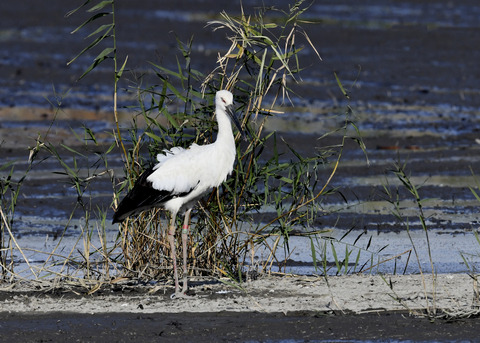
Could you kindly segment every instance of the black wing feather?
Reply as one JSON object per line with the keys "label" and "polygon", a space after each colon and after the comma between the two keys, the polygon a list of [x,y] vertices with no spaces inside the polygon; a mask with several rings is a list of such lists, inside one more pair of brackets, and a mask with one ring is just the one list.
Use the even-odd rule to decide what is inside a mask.
{"label": "black wing feather", "polygon": [[112,223],[117,223],[121,222],[131,215],[136,215],[144,211],[157,207],[161,207],[166,202],[176,197],[184,196],[191,192],[191,191],[180,193],[174,193],[169,191],[153,189],[152,183],[147,180],[148,176],[153,172],[153,167],[151,167],[143,172],[137,180],[133,188],[128,193],[124,199],[120,202],[114,215]]}

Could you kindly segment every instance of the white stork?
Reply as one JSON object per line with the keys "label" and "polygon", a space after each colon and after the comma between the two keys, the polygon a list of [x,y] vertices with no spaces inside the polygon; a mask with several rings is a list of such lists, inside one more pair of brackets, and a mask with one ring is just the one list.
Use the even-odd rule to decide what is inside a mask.
{"label": "white stork", "polygon": [[[233,101],[233,94],[225,89],[216,93],[215,101],[216,109],[216,118],[218,125],[218,133],[215,143],[200,146],[194,143],[188,148],[175,147],[157,156],[158,164],[142,173],[133,187],[119,204],[113,217],[113,223],[120,223],[128,217],[152,208],[159,207],[168,210],[171,214],[168,238],[171,249],[175,282],[175,293],[171,298],[183,296],[187,290],[187,240],[189,229],[190,213],[197,200],[208,191],[224,182],[233,169],[236,152],[235,142],[229,116],[242,134],[241,126],[232,109]],[[183,288],[180,294],[179,289],[174,236],[176,216],[180,210],[185,211],[184,223],[182,230],[183,260]]]}

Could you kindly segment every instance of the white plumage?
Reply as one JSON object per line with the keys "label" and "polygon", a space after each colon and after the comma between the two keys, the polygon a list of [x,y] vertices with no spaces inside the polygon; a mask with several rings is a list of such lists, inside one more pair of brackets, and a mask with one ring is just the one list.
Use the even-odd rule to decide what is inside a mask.
{"label": "white plumage", "polygon": [[[118,206],[113,219],[113,223],[121,222],[129,216],[154,207],[161,207],[171,212],[171,219],[169,231],[169,238],[172,254],[175,282],[175,295],[179,296],[185,293],[187,289],[186,270],[186,245],[190,213],[197,200],[209,190],[220,185],[227,177],[232,172],[236,153],[236,149],[230,118],[242,133],[240,124],[232,111],[233,97],[231,92],[223,90],[216,93],[215,101],[218,132],[216,141],[211,144],[201,146],[194,143],[188,148],[175,147],[157,156],[158,164],[147,170],[139,177],[134,186]],[[176,259],[174,239],[176,214],[181,210],[185,210],[185,217],[182,233],[184,272],[183,291],[179,294],[179,287],[176,264]]]}

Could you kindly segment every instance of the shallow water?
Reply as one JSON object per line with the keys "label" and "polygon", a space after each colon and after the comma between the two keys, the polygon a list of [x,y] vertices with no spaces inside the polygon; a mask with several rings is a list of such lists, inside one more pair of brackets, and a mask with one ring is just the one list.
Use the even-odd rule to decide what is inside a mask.
{"label": "shallow water", "polygon": [[[384,186],[398,187],[402,212],[414,233],[423,270],[430,268],[417,208],[409,195],[389,170],[396,161],[406,163],[413,182],[419,186],[424,208],[437,272],[463,272],[471,268],[480,269],[480,246],[473,233],[479,226],[478,202],[468,187],[476,187],[476,173],[480,172],[479,143],[480,113],[479,52],[472,48],[480,44],[479,4],[475,2],[416,1],[402,3],[377,1],[362,4],[352,1],[315,3],[307,13],[308,19],[318,21],[316,25],[305,25],[324,62],[317,63],[312,51],[308,49],[301,53],[307,64],[313,64],[296,89],[301,96],[292,97],[296,107],[284,106],[284,113],[268,121],[267,130],[274,130],[304,155],[316,154],[313,147],[339,143],[335,138],[317,141],[319,136],[341,125],[347,104],[353,108],[355,122],[360,129],[368,150],[369,167],[362,151],[352,144],[346,146],[341,165],[332,182],[344,195],[323,198],[322,208],[337,211],[327,215],[319,214],[314,227],[332,229],[334,238],[339,239],[349,230],[348,245],[365,231],[365,239],[372,237],[372,244],[362,254],[362,261],[370,260],[373,253],[377,262],[401,255],[381,265],[381,272],[404,271],[417,273],[418,267],[412,260],[406,265],[404,252],[412,248],[405,222],[397,221],[392,213],[394,206],[387,201]],[[15,161],[15,178],[21,178],[28,156],[26,147],[34,145],[38,133],[45,134],[55,113],[49,101],[62,107],[48,137],[55,144],[65,144],[79,149],[81,145],[71,132],[82,134],[82,124],[92,129],[102,144],[111,144],[112,116],[112,75],[107,63],[77,84],[75,80],[94,56],[86,56],[67,67],[66,62],[85,46],[84,33],[75,36],[68,33],[81,22],[81,16],[64,19],[63,14],[77,5],[77,1],[64,1],[46,9],[26,3],[14,7],[6,2],[0,3],[0,41],[4,47],[0,55],[0,165]],[[145,82],[159,82],[151,76],[149,61],[175,67],[175,39],[172,30],[184,41],[195,31],[193,66],[205,73],[214,68],[217,52],[228,45],[223,33],[213,34],[204,24],[219,14],[216,4],[182,1],[163,5],[160,11],[154,1],[119,4],[118,19],[119,54],[128,55],[131,71],[124,79],[123,88],[136,87],[136,75],[146,73]],[[14,229],[22,246],[35,250],[55,246],[76,201],[76,194],[65,176],[53,173],[62,170],[51,158],[37,165],[29,174],[18,201]],[[290,270],[305,273],[314,272],[310,240],[293,237]],[[112,190],[109,176],[99,177],[90,193],[93,205],[108,208],[111,202]],[[68,252],[81,228],[79,211],[73,216],[76,223],[68,226],[63,249]],[[109,165],[117,175],[123,175],[120,155],[111,154]],[[120,98],[121,106],[136,105],[135,94],[122,90]],[[337,85],[332,71],[337,72],[351,98],[346,101]],[[96,156],[90,155],[78,162],[82,167],[95,165]],[[122,113],[123,126],[128,127],[132,112],[126,108]],[[46,258],[32,252],[31,259],[40,263]],[[237,4],[230,4],[224,9],[238,14]],[[110,226],[108,235],[113,241],[117,228]],[[73,163],[67,151],[62,151],[66,163]],[[251,3],[243,1],[246,12],[252,12]],[[329,172],[328,168],[320,172],[325,180]],[[367,243],[360,241],[355,243],[364,249]],[[465,266],[463,257],[468,256],[469,266]],[[287,1],[276,4],[285,9]],[[1,170],[0,175],[6,176],[9,170]],[[346,247],[339,243],[339,251]]]}

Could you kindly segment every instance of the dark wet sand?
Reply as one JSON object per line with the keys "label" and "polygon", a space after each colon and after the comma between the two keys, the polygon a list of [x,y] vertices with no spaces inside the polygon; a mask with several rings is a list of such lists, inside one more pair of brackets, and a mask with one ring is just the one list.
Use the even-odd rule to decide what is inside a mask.
{"label": "dark wet sand", "polygon": [[294,313],[286,315],[279,313],[268,314],[260,313],[221,312],[217,313],[134,314],[130,313],[90,314],[58,313],[27,315],[0,313],[0,342],[37,342],[58,341],[103,342],[245,342],[273,342],[336,341],[340,340],[355,341],[397,341],[401,340],[420,341],[466,341],[475,342],[480,340],[478,330],[480,318],[448,322],[437,320],[432,322],[427,319],[414,318],[401,313],[352,315],[338,315],[319,313]]}

